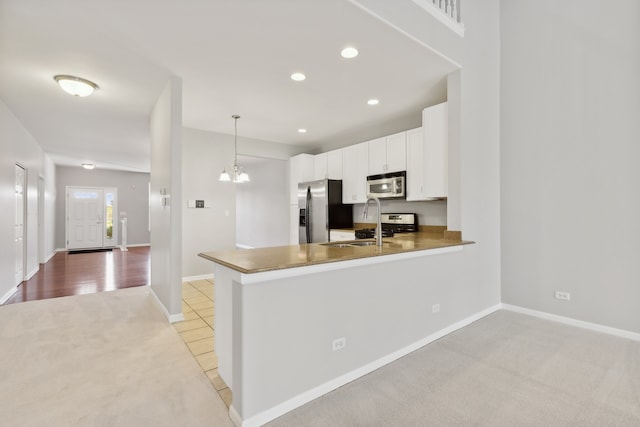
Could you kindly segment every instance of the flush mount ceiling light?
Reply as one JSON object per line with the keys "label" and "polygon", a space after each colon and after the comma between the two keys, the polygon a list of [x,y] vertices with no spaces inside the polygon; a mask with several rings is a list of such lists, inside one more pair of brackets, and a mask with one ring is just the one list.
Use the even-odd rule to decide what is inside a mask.
{"label": "flush mount ceiling light", "polygon": [[379,104],[379,100],[377,99],[369,99],[367,102],[368,105],[372,106],[377,105]]}
{"label": "flush mount ceiling light", "polygon": [[306,77],[303,73],[297,72],[295,73],[294,73],[290,76],[292,80],[297,81],[303,81],[307,78]]}
{"label": "flush mount ceiling light", "polygon": [[83,97],[91,95],[94,91],[94,90],[98,89],[98,85],[88,80],[79,77],[67,75],[57,75],[53,78],[60,86],[64,91],[74,96]]}
{"label": "flush mount ceiling light", "polygon": [[81,166],[85,169],[89,170],[93,170],[95,168],[95,164],[93,163],[82,163]]}
{"label": "flush mount ceiling light", "polygon": [[359,55],[357,54],[359,53],[357,49],[353,47],[345,47],[341,52],[341,56],[344,58],[349,59],[354,58]]}
{"label": "flush mount ceiling light", "polygon": [[231,115],[234,120],[235,133],[234,138],[234,154],[233,177],[224,168],[222,173],[221,173],[218,181],[227,182],[241,183],[250,181],[249,175],[245,172],[243,167],[238,165],[237,158],[237,120],[241,117],[238,115]]}
{"label": "flush mount ceiling light", "polygon": [[299,134],[300,133],[302,134],[307,132],[307,129],[301,128],[297,130]]}

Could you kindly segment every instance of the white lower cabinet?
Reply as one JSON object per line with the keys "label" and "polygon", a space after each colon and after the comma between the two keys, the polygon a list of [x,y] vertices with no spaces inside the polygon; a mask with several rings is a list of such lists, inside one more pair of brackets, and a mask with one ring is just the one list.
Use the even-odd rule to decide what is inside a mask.
{"label": "white lower cabinet", "polygon": [[366,179],[368,172],[368,143],[365,142],[342,148],[343,158],[343,203],[347,204],[362,203],[366,202]]}

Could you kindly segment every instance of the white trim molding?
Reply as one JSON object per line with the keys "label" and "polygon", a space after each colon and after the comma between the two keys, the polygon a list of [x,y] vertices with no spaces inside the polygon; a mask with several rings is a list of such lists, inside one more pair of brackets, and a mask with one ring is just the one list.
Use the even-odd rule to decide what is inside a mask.
{"label": "white trim molding", "polygon": [[543,319],[552,321],[593,331],[607,334],[636,341],[640,341],[640,333],[619,329],[602,325],[566,317],[512,305],[503,303],[502,306],[503,309]]}
{"label": "white trim molding", "polygon": [[182,312],[178,314],[170,314],[160,300],[152,288],[149,285],[150,294],[153,295],[155,301],[169,322],[170,323],[174,323],[179,322],[185,320]]}
{"label": "white trim molding", "polygon": [[24,277],[24,281],[27,281],[31,279],[34,275],[38,273],[39,269],[39,263],[37,267],[35,268]]}
{"label": "white trim molding", "polygon": [[204,275],[192,276],[187,276],[182,278],[182,282],[186,282],[193,281],[201,280],[214,279],[214,274],[208,274]]}
{"label": "white trim molding", "polygon": [[0,300],[0,305],[2,305],[7,301],[17,292],[18,288],[18,286],[15,286],[6,293]]}

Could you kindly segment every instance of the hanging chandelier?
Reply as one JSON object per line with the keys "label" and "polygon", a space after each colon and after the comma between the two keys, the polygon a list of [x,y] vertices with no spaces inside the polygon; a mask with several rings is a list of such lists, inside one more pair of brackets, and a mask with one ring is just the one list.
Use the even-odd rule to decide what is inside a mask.
{"label": "hanging chandelier", "polygon": [[225,167],[220,175],[219,181],[226,182],[242,183],[250,181],[249,175],[245,172],[243,167],[238,165],[237,158],[237,120],[241,117],[238,115],[231,115],[234,120],[235,133],[234,138],[234,162],[232,176],[227,172]]}

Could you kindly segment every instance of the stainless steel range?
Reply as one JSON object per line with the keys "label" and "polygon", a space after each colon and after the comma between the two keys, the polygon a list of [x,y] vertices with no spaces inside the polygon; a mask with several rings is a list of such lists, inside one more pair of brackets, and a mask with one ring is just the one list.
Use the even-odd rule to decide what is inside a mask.
{"label": "stainless steel range", "polygon": [[[393,237],[394,233],[418,232],[418,223],[417,214],[413,213],[381,213],[382,233],[382,237]],[[375,238],[375,228],[367,228],[365,229],[360,229],[355,231],[355,235],[356,239]]]}

